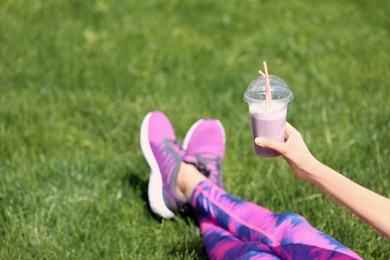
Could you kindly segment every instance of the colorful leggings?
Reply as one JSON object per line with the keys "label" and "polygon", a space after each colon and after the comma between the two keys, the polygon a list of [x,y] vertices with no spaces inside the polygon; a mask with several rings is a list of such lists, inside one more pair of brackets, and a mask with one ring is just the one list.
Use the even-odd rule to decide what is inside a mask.
{"label": "colorful leggings", "polygon": [[258,205],[235,198],[212,182],[207,179],[199,183],[192,194],[190,201],[194,209],[198,212],[200,228],[207,253],[210,259],[341,259],[361,259],[357,254],[336,240],[312,227],[302,216],[294,213],[288,213],[276,214]]}

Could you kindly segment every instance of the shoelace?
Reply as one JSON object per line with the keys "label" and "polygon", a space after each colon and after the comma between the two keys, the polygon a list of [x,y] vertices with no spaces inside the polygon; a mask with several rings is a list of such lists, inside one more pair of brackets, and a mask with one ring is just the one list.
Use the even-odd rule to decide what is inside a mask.
{"label": "shoelace", "polygon": [[[179,143],[175,139],[175,141],[169,139],[165,139],[160,143],[159,147],[163,153],[163,158],[165,166],[168,172],[167,180],[169,185],[170,191],[168,196],[174,196],[167,200],[163,199],[167,205],[171,210],[177,208],[181,212],[186,212],[186,203],[175,195],[171,185],[172,171],[181,160],[182,156],[184,156],[185,152],[181,147]],[[175,154],[179,155],[176,158]]]}
{"label": "shoelace", "polygon": [[177,153],[178,153],[181,158],[185,155],[185,151],[183,150],[181,146],[176,140],[171,140],[166,138],[160,143],[159,148],[164,151],[173,151]]}
{"label": "shoelace", "polygon": [[222,185],[222,181],[220,172],[221,170],[221,159],[219,156],[209,155],[205,155],[203,154],[202,156],[198,155],[197,157],[199,162],[198,165],[198,170],[202,173],[212,181],[216,183],[217,185],[221,187]]}

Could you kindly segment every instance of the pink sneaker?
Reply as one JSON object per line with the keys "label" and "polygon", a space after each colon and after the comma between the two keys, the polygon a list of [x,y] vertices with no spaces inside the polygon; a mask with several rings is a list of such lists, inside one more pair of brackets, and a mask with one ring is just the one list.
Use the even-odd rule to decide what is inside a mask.
{"label": "pink sneaker", "polygon": [[177,194],[176,189],[176,181],[182,160],[182,158],[185,153],[178,143],[172,126],[169,120],[165,114],[159,111],[155,111],[147,114],[142,123],[140,137],[141,148],[144,156],[150,167],[151,171],[149,179],[148,192],[148,196],[151,209],[157,214],[164,218],[172,218],[175,214],[175,212],[184,210],[184,206],[186,203],[185,199]]}
{"label": "pink sneaker", "polygon": [[[188,155],[196,157],[198,161],[193,163],[202,173],[220,187],[223,188],[222,173],[222,164],[224,159],[226,138],[225,137],[225,132],[222,124],[219,120],[207,119],[201,119],[194,123],[189,130],[184,140],[183,147],[186,151]],[[184,156],[184,161],[187,161]]]}

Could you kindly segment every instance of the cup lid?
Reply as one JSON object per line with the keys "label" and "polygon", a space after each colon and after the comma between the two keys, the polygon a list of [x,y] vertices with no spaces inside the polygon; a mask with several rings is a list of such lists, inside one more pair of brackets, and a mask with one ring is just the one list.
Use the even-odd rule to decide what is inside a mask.
{"label": "cup lid", "polygon": [[[269,75],[270,87],[271,92],[272,102],[281,102],[286,103],[290,102],[293,98],[293,93],[288,87],[285,81],[278,77],[274,75]],[[265,77],[261,76],[252,81],[248,87],[244,95],[244,100],[249,103],[257,103],[266,101],[266,88],[265,81],[266,83]]]}

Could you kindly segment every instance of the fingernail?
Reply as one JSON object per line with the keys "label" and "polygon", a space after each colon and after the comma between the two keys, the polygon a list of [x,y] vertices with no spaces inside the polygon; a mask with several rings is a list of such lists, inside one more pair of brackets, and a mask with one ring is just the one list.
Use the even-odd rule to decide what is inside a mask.
{"label": "fingernail", "polygon": [[258,138],[255,138],[255,143],[260,144],[262,144],[263,140],[264,139],[260,137],[256,137]]}

